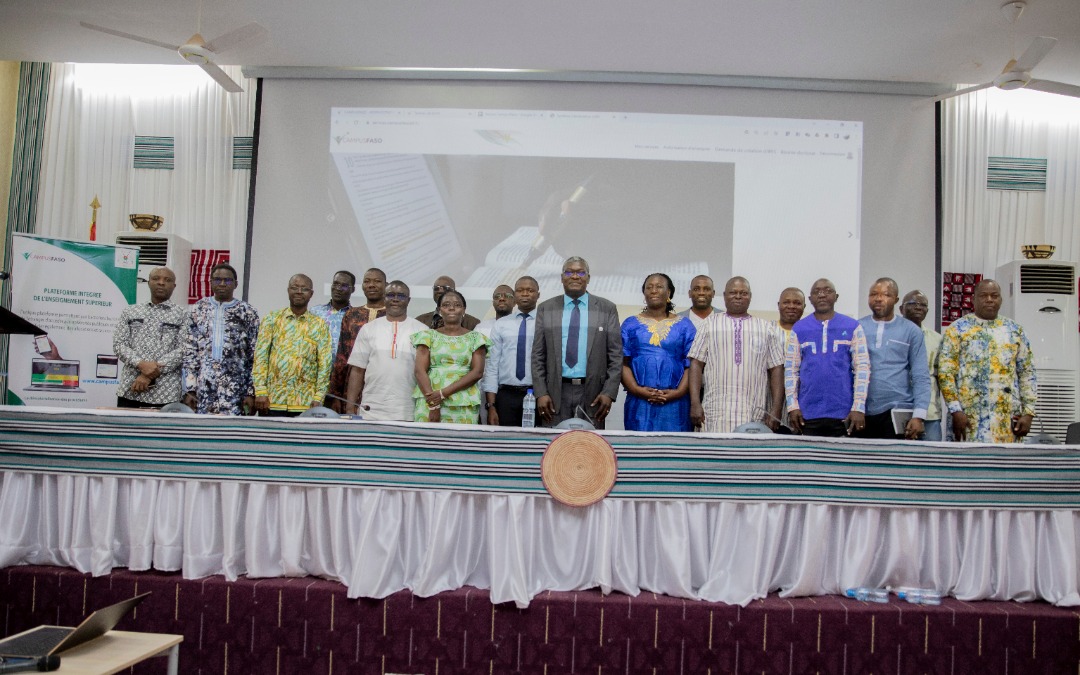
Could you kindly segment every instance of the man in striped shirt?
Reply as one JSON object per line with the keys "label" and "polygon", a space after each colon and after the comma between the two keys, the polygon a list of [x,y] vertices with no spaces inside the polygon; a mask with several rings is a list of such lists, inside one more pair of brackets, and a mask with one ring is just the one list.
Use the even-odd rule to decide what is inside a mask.
{"label": "man in striped shirt", "polygon": [[[778,427],[783,396],[783,357],[778,325],[749,315],[751,292],[748,281],[742,277],[734,277],[726,283],[723,295],[726,313],[712,313],[701,325],[689,353],[690,362],[689,385],[691,400],[690,414],[693,425],[711,433],[729,433],[742,423],[762,420],[774,430]],[[767,410],[766,402],[771,393],[771,410]],[[704,401],[700,393],[704,381]]]}

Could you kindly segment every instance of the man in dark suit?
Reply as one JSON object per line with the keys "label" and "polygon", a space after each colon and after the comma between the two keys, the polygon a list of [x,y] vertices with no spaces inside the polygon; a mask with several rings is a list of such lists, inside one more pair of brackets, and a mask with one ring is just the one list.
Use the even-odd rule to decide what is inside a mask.
{"label": "man in dark suit", "polygon": [[606,299],[588,294],[589,270],[587,262],[579,257],[570,257],[563,263],[562,280],[564,294],[541,303],[537,309],[532,360],[532,379],[540,421],[547,427],[574,417],[579,406],[588,414],[597,428],[603,428],[605,419],[619,391],[623,355],[619,320],[615,305]]}
{"label": "man in dark suit", "polygon": [[[429,312],[416,317],[417,320],[431,328],[439,328],[442,324],[442,318],[437,311],[438,305],[444,293],[450,290],[456,290],[456,282],[451,278],[447,276],[440,276],[435,281],[432,288],[433,292],[433,299],[436,307],[435,311]],[[481,322],[477,318],[469,314],[465,314],[462,320],[462,326],[468,330],[473,330]]]}

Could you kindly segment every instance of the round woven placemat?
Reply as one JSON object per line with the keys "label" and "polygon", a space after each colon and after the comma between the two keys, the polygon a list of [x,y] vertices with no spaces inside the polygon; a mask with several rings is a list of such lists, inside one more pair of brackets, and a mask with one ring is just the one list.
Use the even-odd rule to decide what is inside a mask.
{"label": "round woven placemat", "polygon": [[541,474],[544,486],[551,496],[561,503],[571,506],[586,506],[597,502],[604,498],[614,486],[617,474],[617,462],[613,448],[603,437],[590,431],[572,430],[561,434],[550,443],[543,456],[541,464]]}

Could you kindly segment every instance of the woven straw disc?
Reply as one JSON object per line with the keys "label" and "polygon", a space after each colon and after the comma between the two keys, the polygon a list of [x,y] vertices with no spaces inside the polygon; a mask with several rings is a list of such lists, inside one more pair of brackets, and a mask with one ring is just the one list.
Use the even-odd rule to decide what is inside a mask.
{"label": "woven straw disc", "polygon": [[541,464],[541,475],[545,488],[554,499],[569,506],[586,506],[597,502],[604,498],[614,486],[617,474],[617,462],[613,448],[603,437],[590,431],[572,430],[561,434],[550,443],[543,456]]}

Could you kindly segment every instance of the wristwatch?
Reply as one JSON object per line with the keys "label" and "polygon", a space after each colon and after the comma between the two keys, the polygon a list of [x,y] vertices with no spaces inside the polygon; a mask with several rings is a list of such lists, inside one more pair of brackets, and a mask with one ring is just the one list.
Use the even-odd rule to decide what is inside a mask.
{"label": "wristwatch", "polygon": [[484,406],[486,411],[487,410],[491,409],[494,405],[494,403],[490,402],[485,402]]}

